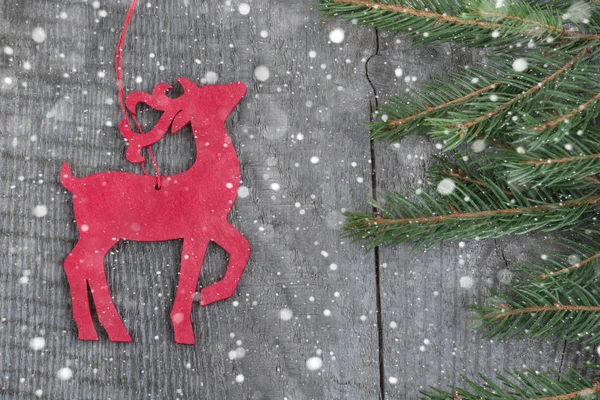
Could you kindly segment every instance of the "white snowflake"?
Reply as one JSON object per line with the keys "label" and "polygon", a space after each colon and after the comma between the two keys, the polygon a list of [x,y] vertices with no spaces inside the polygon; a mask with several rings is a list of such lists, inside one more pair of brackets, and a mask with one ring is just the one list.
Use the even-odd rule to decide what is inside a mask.
{"label": "white snowflake", "polygon": [[345,38],[345,32],[342,28],[337,28],[332,30],[329,34],[329,38],[332,43],[334,43],[338,44],[343,42]]}
{"label": "white snowflake", "polygon": [[523,72],[527,70],[529,65],[528,64],[527,60],[524,58],[518,58],[513,61],[512,67],[514,71],[519,72]]}
{"label": "white snowflake", "polygon": [[443,180],[438,183],[437,188],[438,193],[442,195],[448,195],[452,194],[456,187],[455,183],[452,179],[448,178],[444,178]]}
{"label": "white snowflake", "polygon": [[307,369],[311,371],[315,371],[320,369],[321,368],[323,363],[321,358],[319,357],[312,357],[308,359],[307,358],[306,365]]}
{"label": "white snowflake", "polygon": [[254,75],[256,79],[262,82],[264,82],[268,80],[270,76],[270,73],[269,68],[263,65],[259,65],[261,66],[257,66],[254,72]]}

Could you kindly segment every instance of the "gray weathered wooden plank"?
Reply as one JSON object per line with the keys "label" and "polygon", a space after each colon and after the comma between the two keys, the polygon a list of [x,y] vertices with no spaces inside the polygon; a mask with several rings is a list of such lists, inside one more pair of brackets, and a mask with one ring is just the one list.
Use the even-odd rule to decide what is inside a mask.
{"label": "gray weathered wooden plank", "polygon": [[[377,329],[375,323],[375,279],[372,256],[339,239],[341,209],[361,209],[370,188],[369,143],[362,124],[368,116],[368,88],[363,63],[375,49],[373,33],[359,30],[347,31],[344,44],[328,44],[328,33],[336,26],[334,21],[323,26],[311,1],[249,0],[250,14],[241,15],[238,1],[205,2],[182,0],[141,3],[130,26],[125,52],[125,87],[150,91],[158,82],[172,82],[180,75],[199,81],[210,71],[218,73],[218,82],[245,81],[250,90],[227,125],[241,161],[243,185],[249,188],[249,196],[239,199],[231,219],[252,244],[253,256],[234,298],[203,309],[196,304],[193,315],[197,346],[174,345],[169,315],[175,289],[181,242],[119,243],[104,262],[116,306],[135,340],[132,344],[110,343],[100,328],[100,342],[78,342],[62,262],[76,241],[70,197],[57,183],[61,161],[68,160],[76,176],[111,170],[139,171],[123,159],[123,143],[115,127],[120,119],[112,61],[119,32],[129,1],[4,1],[0,5],[2,45],[12,48],[0,55],[1,98],[0,103],[1,211],[0,340],[0,397],[68,399],[212,398],[217,399],[370,399],[379,397]],[[154,146],[163,173],[178,173],[189,167],[194,158],[190,133],[175,135]],[[225,256],[216,246],[209,252],[202,276],[203,285],[216,280],[224,270]],[[324,366],[318,371],[308,371],[305,360],[321,354]],[[271,78],[262,83],[253,74],[259,64],[268,66]],[[32,40],[31,31],[40,25],[48,36],[40,45]],[[73,379],[62,381],[55,375],[62,366],[73,369]],[[45,337],[45,348],[36,352],[28,345],[33,337]],[[245,349],[245,357],[230,361],[229,353],[239,347]],[[294,313],[291,321],[280,320],[278,312],[287,307]],[[37,218],[32,212],[36,205],[46,205],[48,214]],[[237,375],[244,375],[244,383],[235,382]]]}
{"label": "gray weathered wooden plank", "polygon": [[[496,372],[515,367],[529,367],[542,370],[563,368],[570,364],[563,359],[564,343],[554,343],[530,341],[522,342],[511,341],[503,343],[483,339],[481,334],[471,331],[466,306],[482,301],[482,295],[492,288],[499,288],[511,279],[510,270],[516,261],[533,260],[544,252],[544,247],[551,250],[551,240],[520,237],[481,241],[450,242],[439,245],[427,252],[420,250],[411,253],[411,244],[380,249],[380,269],[385,387],[386,399],[415,398],[419,391],[431,386],[444,387],[461,384],[460,374],[476,377],[480,372],[492,376]],[[378,95],[377,102],[382,105],[391,95],[412,88],[418,83],[464,65],[472,64],[483,57],[483,52],[444,45],[413,48],[409,39],[402,39],[397,35],[379,32],[379,52],[368,63],[369,77]],[[431,154],[438,152],[433,141],[424,137],[408,137],[396,143],[380,143],[376,144],[377,188],[380,193],[391,190],[406,193],[422,186]],[[576,362],[591,356],[593,349],[586,348]]]}

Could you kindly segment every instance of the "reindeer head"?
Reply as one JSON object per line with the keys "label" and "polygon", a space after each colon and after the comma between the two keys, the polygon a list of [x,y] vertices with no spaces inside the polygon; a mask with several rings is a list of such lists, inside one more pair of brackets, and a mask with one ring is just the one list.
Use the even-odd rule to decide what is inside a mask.
{"label": "reindeer head", "polygon": [[156,110],[164,112],[154,127],[148,132],[143,134],[133,131],[127,118],[122,119],[120,126],[120,131],[122,135],[129,143],[126,153],[127,160],[132,163],[142,163],[146,160],[141,154],[141,150],[157,142],[171,129],[171,133],[176,133],[190,122],[194,130],[210,128],[216,129],[223,128],[224,122],[243,97],[246,91],[246,86],[241,82],[223,85],[210,85],[198,87],[190,80],[183,78],[176,78],[184,90],[183,94],[176,98],[167,97],[167,92],[173,88],[169,85],[162,83],[155,86],[152,94],[138,91],[130,94],[126,100],[126,107],[135,118],[138,104],[143,103]]}

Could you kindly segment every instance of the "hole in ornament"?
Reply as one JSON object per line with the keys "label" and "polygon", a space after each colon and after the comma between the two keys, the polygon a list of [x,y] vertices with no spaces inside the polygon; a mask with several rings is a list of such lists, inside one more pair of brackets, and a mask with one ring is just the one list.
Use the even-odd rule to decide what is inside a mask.
{"label": "hole in ornament", "polygon": [[103,338],[108,339],[108,336],[103,326],[99,323],[98,315],[95,302],[94,303],[93,295],[89,286],[89,284],[86,284],[86,287],[88,299],[88,303],[90,307],[90,311],[96,332],[100,335],[98,336]]}
{"label": "hole in ornament", "polygon": [[221,247],[212,241],[210,241],[208,246],[204,263],[201,271],[200,286],[203,288],[221,280],[224,276],[226,271],[226,267],[228,263],[229,254]]}
{"label": "hole in ornament", "polygon": [[163,111],[157,110],[144,103],[138,103],[136,113],[136,118],[145,133],[149,132],[154,128],[156,124],[160,119],[163,114]]}
{"label": "hole in ornament", "polygon": [[156,190],[160,190],[161,188],[161,186],[157,184],[154,185],[156,186],[154,186]]}
{"label": "hole in ornament", "polygon": [[[164,176],[168,176],[178,174],[188,170],[193,166],[196,160],[196,145],[193,133],[190,125],[188,124],[174,135],[170,134],[164,136],[160,141],[153,145],[152,149],[157,160],[169,160],[169,162],[160,162],[160,173]],[[206,141],[210,140],[210,136],[206,136],[208,137],[200,142],[201,151],[205,146]]]}

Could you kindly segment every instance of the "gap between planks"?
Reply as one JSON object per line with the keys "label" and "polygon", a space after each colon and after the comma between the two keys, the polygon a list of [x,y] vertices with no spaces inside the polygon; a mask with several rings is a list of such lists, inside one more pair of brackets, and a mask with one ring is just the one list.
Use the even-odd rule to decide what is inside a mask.
{"label": "gap between planks", "polygon": [[[378,346],[379,377],[380,393],[380,399],[385,400],[385,384],[384,353],[383,324],[382,319],[380,265],[379,247],[378,246],[373,249],[376,286],[376,308],[377,324]],[[369,76],[369,63],[373,57],[379,55],[379,31],[374,28],[375,40],[375,51],[367,60],[365,64],[365,76],[372,90],[372,101],[369,102],[369,121],[372,122],[375,110],[379,107],[377,90]],[[374,200],[377,200],[377,180],[375,143],[371,136],[369,140],[370,145],[371,173],[372,191],[371,195]],[[377,210],[374,206],[371,210],[374,214]]]}

